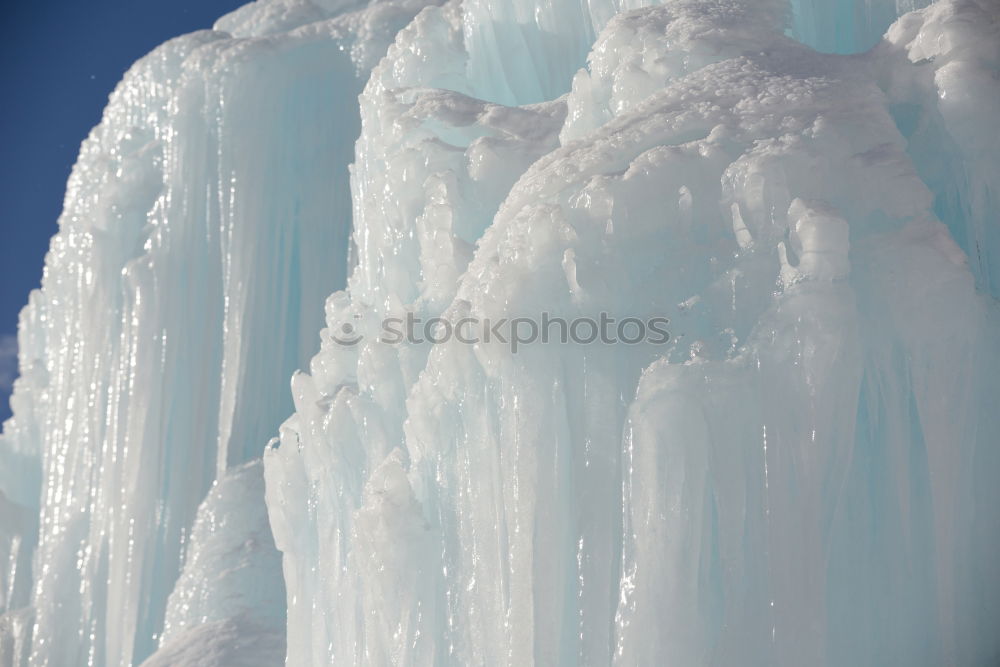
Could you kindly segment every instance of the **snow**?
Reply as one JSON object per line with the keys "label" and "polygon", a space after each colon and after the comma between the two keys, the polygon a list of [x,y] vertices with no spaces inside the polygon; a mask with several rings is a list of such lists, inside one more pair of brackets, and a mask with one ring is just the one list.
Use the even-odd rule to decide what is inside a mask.
{"label": "snow", "polygon": [[[905,0],[672,0],[661,2],[484,0],[446,1],[257,0],[201,32],[170,41],[132,67],[81,152],[42,282],[22,314],[13,412],[0,437],[1,658],[12,664],[50,665],[357,665],[776,665],[987,664],[1000,653],[992,622],[1000,613],[998,490],[1000,365],[999,139],[993,129],[1000,106],[1000,7],[990,0],[940,0],[923,9]],[[544,314],[572,319],[669,317],[668,344],[544,344],[384,342],[379,331],[386,318],[507,320]]]}

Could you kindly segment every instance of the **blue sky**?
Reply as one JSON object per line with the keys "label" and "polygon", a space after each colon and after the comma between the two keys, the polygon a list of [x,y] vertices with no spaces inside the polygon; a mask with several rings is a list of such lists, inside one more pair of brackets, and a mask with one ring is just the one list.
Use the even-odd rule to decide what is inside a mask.
{"label": "blue sky", "polygon": [[39,285],[44,257],[62,207],[65,184],[82,140],[98,121],[111,91],[129,65],[159,44],[176,35],[211,26],[215,18],[245,3],[239,0],[132,0],[44,1],[8,4],[0,23],[0,90],[4,90],[4,103],[0,107],[1,156],[0,163],[0,420],[9,416],[7,396],[15,362],[14,339],[19,309],[26,303],[28,292]]}

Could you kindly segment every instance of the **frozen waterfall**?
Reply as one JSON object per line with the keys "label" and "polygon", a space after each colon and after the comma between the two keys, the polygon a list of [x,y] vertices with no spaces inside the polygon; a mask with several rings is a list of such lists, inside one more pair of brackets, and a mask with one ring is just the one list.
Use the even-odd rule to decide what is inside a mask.
{"label": "frozen waterfall", "polygon": [[[112,95],[103,119],[82,145],[41,283],[20,315],[20,371],[0,447],[0,664],[43,667],[204,666],[449,665],[782,666],[991,665],[1000,655],[1000,135],[1000,3],[990,0],[710,0],[256,0],[201,32],[171,40],[135,64]],[[388,341],[385,322],[500,322],[543,315],[578,321],[669,318],[669,342],[532,344]]]}

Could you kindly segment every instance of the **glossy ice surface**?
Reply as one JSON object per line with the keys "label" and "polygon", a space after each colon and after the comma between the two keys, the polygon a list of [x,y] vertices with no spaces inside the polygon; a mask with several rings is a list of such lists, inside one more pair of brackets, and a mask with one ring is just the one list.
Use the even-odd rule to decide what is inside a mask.
{"label": "glossy ice surface", "polygon": [[[1000,6],[992,0],[940,0],[923,9],[902,0],[672,0],[654,6],[626,0],[506,0],[342,2],[260,0],[219,20],[215,29],[170,41],[132,67],[80,154],[42,284],[22,314],[14,414],[0,437],[1,658],[34,665],[272,665],[287,651],[287,665],[980,665],[999,657],[1000,393]],[[565,317],[669,317],[670,344],[586,345],[390,344],[378,340],[385,317],[510,319],[545,312]]]}

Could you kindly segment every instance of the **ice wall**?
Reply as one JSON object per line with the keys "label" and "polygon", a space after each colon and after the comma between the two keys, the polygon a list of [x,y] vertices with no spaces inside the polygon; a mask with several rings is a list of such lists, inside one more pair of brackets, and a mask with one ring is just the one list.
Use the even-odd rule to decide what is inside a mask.
{"label": "ice wall", "polygon": [[[329,298],[321,351],[292,383],[296,410],[264,457],[268,507],[289,590],[288,664],[586,664],[775,665],[988,664],[999,650],[991,628],[1000,581],[991,560],[1000,536],[993,512],[997,471],[998,311],[974,248],[991,257],[996,155],[970,138],[987,135],[995,80],[996,5],[946,1],[902,19],[871,54],[828,56],[782,34],[789,7],[781,2],[673,2],[660,7],[590,14],[568,2],[563,25],[545,24],[547,4],[529,17],[515,4],[452,3],[426,10],[399,35],[361,97],[362,129],[353,179],[356,263],[346,290]],[[563,316],[670,316],[673,345],[527,347],[513,355],[505,344],[388,345],[377,341],[383,317],[536,317],[543,311]],[[795,3],[793,34],[824,51],[862,51],[891,20],[878,3],[824,3],[834,17],[862,21],[847,31],[806,3]],[[596,31],[587,67],[561,85],[547,78],[568,68],[582,24]],[[929,154],[936,149],[967,166],[968,177],[947,179]],[[545,29],[559,54],[555,63],[531,41]]]}
{"label": "ice wall", "polygon": [[879,43],[888,27],[897,17],[930,4],[930,0],[866,0],[855,2],[820,0],[791,0],[791,20],[790,33],[797,39],[825,53],[849,54],[867,50]]}
{"label": "ice wall", "polygon": [[886,63],[881,75],[891,102],[891,111],[908,144],[907,150],[921,176],[935,194],[934,210],[969,257],[970,267],[981,289],[1000,297],[1000,213],[1000,173],[996,156],[1000,153],[1000,134],[983,130],[1000,114],[1000,90],[995,81],[1000,65],[1000,26],[997,22],[995,3],[982,0],[957,3],[937,3],[925,11],[906,15],[888,31],[881,55]]}
{"label": "ice wall", "polygon": [[[991,664],[1000,653],[992,621],[1000,616],[996,474],[1000,471],[998,257],[1000,16],[993,0],[945,0],[889,23],[914,5],[895,0],[559,0],[380,1],[259,0],[219,20],[214,29],[169,42],[132,67],[80,154],[42,282],[20,317],[20,374],[0,444],[0,663],[23,665],[256,665],[277,663],[285,642],[288,665],[598,664],[773,665]],[[546,346],[381,344],[377,340],[383,317],[536,317],[543,311],[561,317],[669,316],[672,344]],[[282,641],[282,577],[287,594],[287,642]],[[261,493],[282,562],[269,544]]]}
{"label": "ice wall", "polygon": [[[2,439],[4,608],[14,610],[3,626],[18,634],[4,660],[52,666],[137,664],[157,647],[168,597],[180,572],[196,511],[216,476],[255,456],[291,409],[287,379],[315,351],[324,298],[345,281],[351,213],[347,168],[359,128],[356,95],[397,30],[405,25],[425,2],[392,0],[365,7],[357,3],[260,2],[222,18],[214,28],[170,41],[134,65],[112,96],[101,123],[84,143],[68,187],[59,233],[52,241],[41,289],[34,293],[20,320],[21,372]],[[34,637],[25,633],[24,615],[34,615]],[[27,571],[39,524],[33,576]]]}

